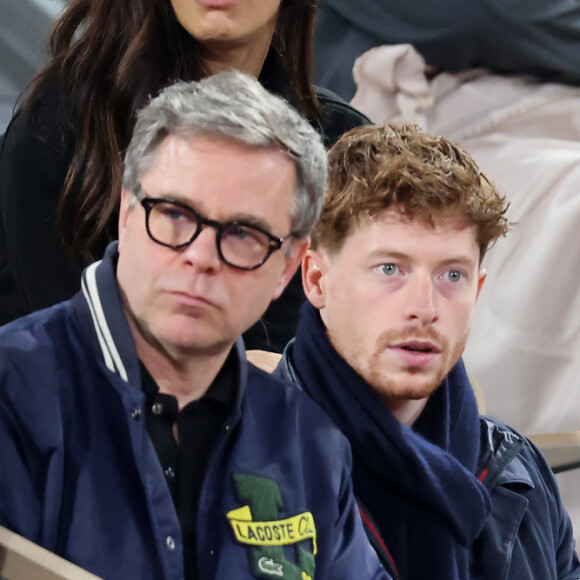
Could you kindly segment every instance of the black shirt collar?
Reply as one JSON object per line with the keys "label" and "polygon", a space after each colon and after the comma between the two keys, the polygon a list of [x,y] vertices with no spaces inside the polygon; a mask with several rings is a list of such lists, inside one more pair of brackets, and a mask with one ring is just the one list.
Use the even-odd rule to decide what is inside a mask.
{"label": "black shirt collar", "polygon": [[[224,364],[218,374],[205,393],[201,398],[214,401],[228,408],[233,409],[235,403],[239,360],[234,346],[228,355]],[[158,386],[144,364],[140,361],[142,381],[142,389],[146,396],[156,395],[160,391]]]}

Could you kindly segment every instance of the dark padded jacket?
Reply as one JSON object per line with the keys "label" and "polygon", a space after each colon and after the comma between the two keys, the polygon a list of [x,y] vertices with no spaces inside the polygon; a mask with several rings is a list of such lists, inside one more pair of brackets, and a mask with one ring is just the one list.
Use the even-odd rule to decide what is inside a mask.
{"label": "dark padded jacket", "polygon": [[[471,580],[578,580],[580,576],[580,565],[576,556],[571,522],[562,504],[555,479],[543,456],[532,443],[508,427],[494,420],[481,416],[481,433],[478,471],[485,476],[483,481],[491,496],[492,510],[472,552]],[[396,577],[397,573],[390,555],[380,536],[381,525],[396,525],[396,521],[386,522],[373,521],[373,514],[369,513],[366,527],[369,537],[383,558],[385,566]],[[292,381],[308,393],[308,385],[304,385],[292,357],[293,343],[289,343],[274,374],[286,381]],[[357,455],[364,454],[364,450],[353,448],[356,467]],[[364,496],[360,496],[361,506],[369,505]],[[381,457],[375,457],[373,461],[380,462]],[[355,494],[359,496],[355,479]],[[319,404],[324,408],[324,401],[318,400]]]}

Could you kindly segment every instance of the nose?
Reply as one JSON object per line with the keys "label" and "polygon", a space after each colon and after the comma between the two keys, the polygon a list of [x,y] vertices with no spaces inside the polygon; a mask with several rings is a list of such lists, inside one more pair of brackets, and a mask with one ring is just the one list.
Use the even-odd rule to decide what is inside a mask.
{"label": "nose", "polygon": [[406,302],[405,308],[406,316],[409,320],[417,321],[424,325],[432,324],[438,320],[438,316],[436,300],[436,291],[433,281],[429,275],[424,275],[416,273],[412,278],[407,285]]}
{"label": "nose", "polygon": [[216,238],[217,232],[214,228],[205,226],[194,240],[187,246],[183,250],[183,257],[192,265],[201,271],[217,271],[221,264],[217,247],[217,242]]}

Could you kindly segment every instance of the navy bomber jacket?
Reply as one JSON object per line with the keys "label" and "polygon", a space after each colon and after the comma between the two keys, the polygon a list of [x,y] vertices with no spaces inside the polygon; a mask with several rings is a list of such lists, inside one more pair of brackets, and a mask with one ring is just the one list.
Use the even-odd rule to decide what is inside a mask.
{"label": "navy bomber jacket", "polygon": [[[138,358],[122,307],[115,276],[116,244],[112,243],[103,260],[86,268],[81,292],[71,300],[30,315],[0,328],[0,524],[18,533],[107,580],[183,579],[182,547],[179,523],[160,463],[146,429]],[[349,444],[318,406],[293,387],[284,385],[246,362],[241,341],[237,347],[241,366],[236,405],[214,447],[201,493],[198,520],[198,555],[200,579],[257,578],[307,580],[388,579],[367,540],[352,493]]]}

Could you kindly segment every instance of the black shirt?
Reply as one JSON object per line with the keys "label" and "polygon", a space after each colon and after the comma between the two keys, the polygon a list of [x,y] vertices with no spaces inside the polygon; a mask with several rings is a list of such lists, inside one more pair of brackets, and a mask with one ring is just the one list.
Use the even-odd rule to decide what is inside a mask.
{"label": "black shirt", "polygon": [[[146,424],[169,486],[182,530],[185,579],[190,580],[197,580],[197,534],[196,525],[199,501],[205,473],[215,440],[233,409],[236,393],[236,381],[238,366],[235,348],[230,354],[221,370],[205,394],[199,399],[191,402],[179,412],[177,399],[172,395],[160,393],[157,385],[143,364],[141,366],[143,391],[146,395]],[[175,423],[179,442],[175,438],[173,428]]]}

